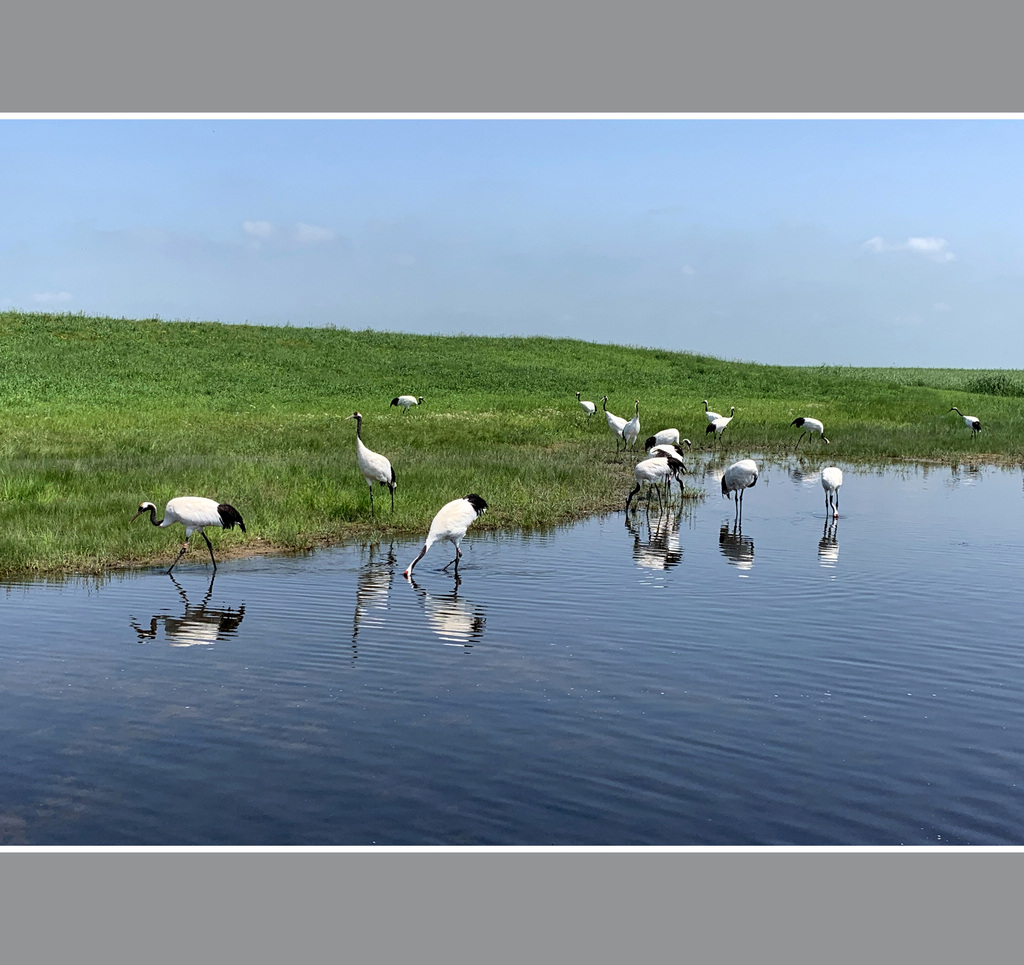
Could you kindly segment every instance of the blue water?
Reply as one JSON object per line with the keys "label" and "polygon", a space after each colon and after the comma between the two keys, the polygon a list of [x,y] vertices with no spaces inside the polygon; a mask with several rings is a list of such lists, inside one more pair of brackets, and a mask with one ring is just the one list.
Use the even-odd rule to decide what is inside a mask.
{"label": "blue water", "polygon": [[11,845],[1024,845],[1024,639],[1018,615],[1024,495],[1020,471],[923,469],[873,471],[846,467],[838,521],[827,517],[815,462],[768,467],[745,497],[741,522],[708,473],[705,500],[610,515],[539,533],[493,535],[469,530],[457,580],[440,568],[452,558],[447,544],[430,550],[411,585],[400,575],[420,546],[416,540],[222,563],[213,582],[200,553],[177,566],[173,580],[160,570],[116,574],[104,580],[4,584],[0,677],[0,842]]}

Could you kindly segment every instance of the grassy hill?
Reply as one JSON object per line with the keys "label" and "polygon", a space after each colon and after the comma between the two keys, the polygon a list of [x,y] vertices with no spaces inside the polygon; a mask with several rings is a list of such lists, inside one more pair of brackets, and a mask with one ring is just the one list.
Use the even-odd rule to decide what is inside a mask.
{"label": "grassy hill", "polygon": [[[1017,370],[890,369],[762,366],[684,353],[604,345],[566,339],[422,336],[381,332],[0,313],[0,574],[62,570],[88,571],[172,560],[183,537],[181,528],[158,532],[143,520],[127,525],[142,499],[161,503],[178,494],[206,495],[237,505],[250,531],[214,534],[219,559],[235,552],[309,547],[347,539],[377,539],[385,532],[422,534],[440,504],[470,491],[480,492],[492,509],[476,526],[513,527],[554,523],[622,505],[637,457],[618,457],[599,405],[607,393],[609,409],[628,419],[639,397],[642,439],[657,429],[675,426],[699,448],[712,445],[704,433],[703,398],[720,412],[737,411],[724,437],[724,459],[791,451],[800,432],[788,426],[796,415],[814,415],[826,424],[830,461],[1024,462],[1024,374]],[[363,442],[390,458],[399,478],[393,515],[384,489],[371,521],[367,486],[355,466],[355,422],[343,420],[358,409],[364,415]],[[950,405],[982,419],[982,436],[974,442]],[[407,414],[389,401],[404,392],[426,398]],[[588,423],[576,403],[576,389],[600,408]],[[202,560],[202,540],[190,553]]]}

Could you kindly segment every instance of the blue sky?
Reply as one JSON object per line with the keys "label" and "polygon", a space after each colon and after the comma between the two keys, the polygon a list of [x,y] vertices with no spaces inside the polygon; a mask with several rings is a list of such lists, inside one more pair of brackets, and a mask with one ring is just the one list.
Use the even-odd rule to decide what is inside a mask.
{"label": "blue sky", "polygon": [[371,328],[427,333],[542,334],[699,352],[767,363],[1024,367],[1024,121],[1011,118],[737,119],[199,118],[0,118],[0,308],[136,317]]}

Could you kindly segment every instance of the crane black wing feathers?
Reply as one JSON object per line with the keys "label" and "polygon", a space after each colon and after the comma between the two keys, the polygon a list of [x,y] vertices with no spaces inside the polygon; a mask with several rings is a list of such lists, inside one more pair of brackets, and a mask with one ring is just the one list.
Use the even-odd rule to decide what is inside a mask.
{"label": "crane black wing feathers", "polygon": [[225,529],[231,529],[237,524],[244,533],[246,528],[239,511],[229,504],[218,504],[218,513],[222,521],[222,527]]}
{"label": "crane black wing feathers", "polygon": [[396,406],[400,403],[399,402],[398,396],[391,401],[390,406]]}

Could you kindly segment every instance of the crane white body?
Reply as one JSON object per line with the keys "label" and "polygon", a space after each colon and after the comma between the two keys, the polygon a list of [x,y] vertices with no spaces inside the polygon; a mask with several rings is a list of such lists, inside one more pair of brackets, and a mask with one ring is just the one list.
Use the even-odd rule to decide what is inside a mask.
{"label": "crane white body", "polygon": [[[680,476],[685,470],[681,457],[667,455],[647,459],[637,464],[634,469],[635,486],[627,496],[625,509],[628,514],[632,500],[644,484],[658,486],[663,483],[667,483],[670,489],[672,479],[679,480]],[[656,488],[659,500],[659,505],[661,501],[660,490]]]}
{"label": "crane white body", "polygon": [[843,482],[843,473],[838,467],[832,466],[821,470],[821,483],[825,493],[826,507],[826,516],[831,509],[834,517],[838,518],[838,492]]}
{"label": "crane white body", "polygon": [[732,464],[723,474],[721,482],[721,489],[723,497],[728,498],[732,495],[735,500],[738,514],[741,510],[743,495],[746,489],[756,485],[759,473],[756,462],[751,459],[745,459]]}
{"label": "crane white body", "polygon": [[966,426],[972,430],[972,438],[975,438],[980,431],[981,427],[980,421],[977,417],[969,415],[964,415],[956,406],[952,406],[949,411],[956,411],[958,415],[960,415]]}
{"label": "crane white body", "polygon": [[455,547],[457,556],[442,569],[446,570],[454,561],[456,575],[461,554],[460,544],[470,524],[487,510],[487,504],[478,494],[469,494],[464,497],[450,501],[441,508],[432,520],[424,546],[416,557],[404,572],[404,577],[410,578],[414,567],[434,543],[440,541],[450,541]]}
{"label": "crane white body", "polygon": [[213,499],[195,496],[174,497],[167,502],[163,519],[156,520],[156,505],[148,501],[141,503],[137,512],[130,522],[148,512],[152,524],[159,527],[167,527],[180,522],[185,528],[186,538],[178,555],[167,572],[170,573],[181,557],[187,551],[189,539],[194,532],[199,532],[208,546],[214,570],[217,568],[212,546],[204,530],[208,526],[230,529],[237,525],[245,533],[245,525],[239,512],[230,504],[220,503]]}
{"label": "crane white body", "polygon": [[649,451],[656,446],[664,444],[679,444],[680,440],[679,430],[674,428],[670,428],[662,430],[647,438],[644,445],[645,451]]}
{"label": "crane white body", "polygon": [[396,474],[389,460],[384,456],[369,449],[361,440],[362,415],[358,411],[344,420],[355,419],[357,423],[357,432],[356,447],[358,468],[368,483],[372,516],[374,511],[373,496],[373,485],[375,481],[390,490],[391,498],[391,509],[394,510],[394,492],[397,485]]}
{"label": "crane white body", "polygon": [[708,408],[708,400],[703,400],[706,418],[708,423],[713,423],[716,419],[720,419],[723,417],[718,413]]}
{"label": "crane white body", "polygon": [[816,419],[808,417],[798,417],[791,422],[791,426],[800,427],[803,431],[798,439],[797,446],[806,434],[811,438],[814,433],[818,433],[823,442],[828,444],[829,440],[824,436],[823,423]]}
{"label": "crane white body", "polygon": [[631,449],[633,448],[640,431],[639,400],[635,400],[635,414],[633,418],[623,426],[622,435],[625,444]]}
{"label": "crane white body", "polygon": [[[610,431],[615,435],[617,440],[622,440],[622,431],[626,424],[627,420],[611,413],[607,408],[606,402],[608,398],[605,394],[602,401],[602,407],[605,413],[607,424]],[[618,441],[617,443],[617,452],[618,450]]]}
{"label": "crane white body", "polygon": [[677,443],[664,443],[651,446],[648,450],[649,457],[666,457],[675,458],[682,461],[684,454],[682,444],[684,444],[689,448],[692,444],[689,439],[684,439],[681,444]]}
{"label": "crane white body", "polygon": [[596,404],[591,401],[582,400],[580,397],[581,393],[577,391],[575,394],[579,404],[583,410],[587,414],[588,420],[596,411]]}
{"label": "crane white body", "polygon": [[718,416],[712,421],[708,425],[705,431],[707,435],[713,433],[716,440],[720,439],[724,431],[734,417],[735,407],[733,406],[728,417]]}
{"label": "crane white body", "polygon": [[389,406],[399,406],[403,408],[403,415],[409,408],[423,403],[424,397],[417,397],[410,395],[403,395],[393,399]]}

